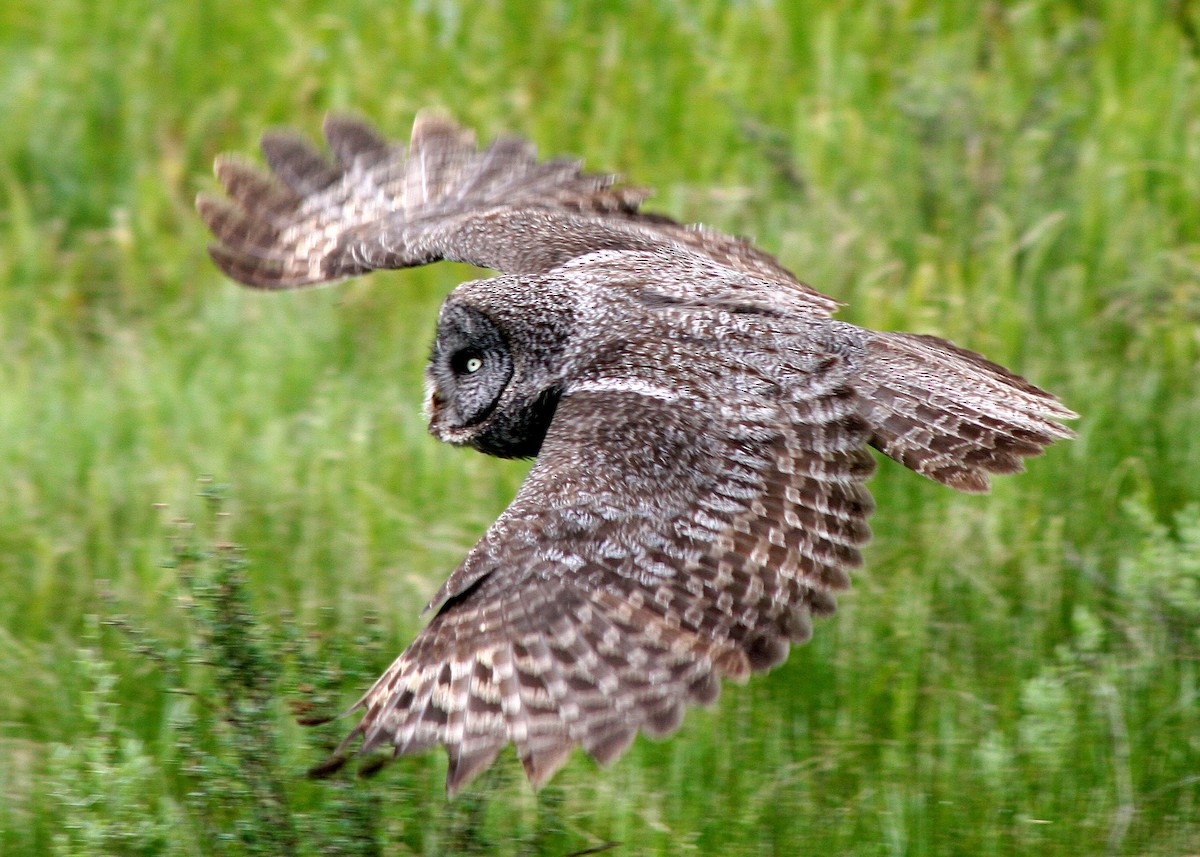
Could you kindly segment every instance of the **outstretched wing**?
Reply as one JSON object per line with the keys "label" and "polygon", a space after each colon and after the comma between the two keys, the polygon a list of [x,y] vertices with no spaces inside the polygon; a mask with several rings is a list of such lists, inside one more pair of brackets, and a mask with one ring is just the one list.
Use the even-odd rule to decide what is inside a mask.
{"label": "outstretched wing", "polygon": [[684,226],[664,217],[637,212],[648,190],[615,186],[615,176],[583,173],[577,160],[537,161],[534,146],[523,140],[504,136],[482,150],[476,147],[473,133],[444,118],[422,113],[415,121],[409,150],[387,142],[361,120],[335,115],[325,121],[325,133],[334,157],[332,163],[302,139],[286,133],[266,134],[261,145],[271,173],[265,173],[238,156],[220,156],[214,168],[230,199],[200,194],[196,206],[219,242],[209,249],[214,260],[227,275],[250,286],[275,289],[325,283],[374,270],[417,266],[443,259],[466,262],[505,273],[526,274],[546,271],[598,249],[676,250],[699,254],[728,268],[786,285],[807,298],[814,308],[831,311],[837,303],[802,284],[773,257],[740,239],[698,226]]}
{"label": "outstretched wing", "polygon": [[451,793],[489,765],[505,744],[513,742],[530,780],[539,785],[554,773],[576,745],[603,764],[619,757],[639,730],[661,736],[677,729],[687,702],[710,703],[718,696],[720,677],[739,679],[782,662],[791,642],[808,639],[811,615],[829,614],[867,537],[871,500],[863,484],[874,464],[864,445],[868,436],[842,360],[830,356],[783,394],[748,416],[745,408],[702,402],[648,385],[600,381],[583,384],[564,396],[534,467],[519,493],[434,599],[442,605],[430,623],[358,704],[366,713],[349,739],[362,735],[364,749],[390,745],[401,755],[442,743],[450,756],[447,787]]}

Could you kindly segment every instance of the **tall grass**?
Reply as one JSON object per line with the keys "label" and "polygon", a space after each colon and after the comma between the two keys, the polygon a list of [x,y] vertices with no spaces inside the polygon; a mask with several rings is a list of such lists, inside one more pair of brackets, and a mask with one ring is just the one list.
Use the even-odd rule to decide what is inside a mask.
{"label": "tall grass", "polygon": [[[307,626],[324,641],[314,650],[262,643],[281,673],[271,720],[285,800],[315,854],[342,806],[366,807],[370,845],[389,853],[564,853],[620,841],[613,854],[1186,854],[1200,849],[1200,566],[1200,38],[1200,15],[1187,2],[831,3],[504,2],[284,3],[9,0],[0,9],[0,687],[0,852],[9,853],[255,853],[236,799],[194,793],[221,780],[189,768],[195,746],[238,768],[213,706],[220,680],[177,657],[206,650],[173,556],[173,517],[206,520],[197,480],[209,476],[230,486],[221,540],[241,545],[247,620],[264,641]],[[284,701],[331,665],[329,704],[346,705],[419,627],[418,608],[520,484],[523,467],[437,446],[419,418],[420,373],[439,300],[469,269],[445,265],[303,294],[263,295],[238,290],[209,266],[191,202],[218,150],[249,150],[264,127],[284,123],[314,133],[327,109],[355,109],[402,137],[415,110],[440,105],[487,136],[507,129],[657,188],[656,209],[752,236],[817,287],[848,303],[843,319],[944,335],[1020,370],[1082,412],[1078,435],[984,498],[955,496],[885,462],[871,485],[880,503],[867,566],[831,620],[777,672],[726,692],[667,743],[637,742],[628,757],[602,772],[578,757],[538,796],[515,775],[512,757],[461,802],[444,804],[438,753],[399,762],[362,786],[303,782],[320,749],[294,726]],[[153,646],[99,622],[122,614]],[[354,654],[369,615],[374,643]]]}

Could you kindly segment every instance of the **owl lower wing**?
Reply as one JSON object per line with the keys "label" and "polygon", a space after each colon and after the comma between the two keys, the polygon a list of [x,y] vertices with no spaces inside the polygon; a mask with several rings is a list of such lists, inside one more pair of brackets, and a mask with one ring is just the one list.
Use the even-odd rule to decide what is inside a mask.
{"label": "owl lower wing", "polygon": [[219,242],[209,247],[213,260],[229,277],[256,288],[279,289],[326,283],[375,270],[416,266],[447,259],[513,274],[538,274],[598,250],[674,250],[697,254],[733,270],[788,285],[818,309],[832,310],[836,303],[800,283],[772,257],[739,238],[636,211],[649,192],[641,188],[615,187],[613,175],[584,173],[575,160],[538,161],[532,144],[506,136],[480,150],[472,133],[443,118],[424,113],[415,120],[409,149],[387,142],[363,121],[339,115],[327,118],[324,131],[334,158],[331,162],[304,140],[285,132],[265,135],[262,146],[270,173],[237,156],[225,155],[216,160],[215,171],[229,199],[201,193],[196,207]]}
{"label": "owl lower wing", "polygon": [[741,679],[782,662],[791,643],[808,639],[812,614],[828,614],[867,538],[871,500],[863,484],[874,464],[864,447],[869,433],[834,358],[758,420],[725,418],[721,408],[648,388],[579,389],[564,396],[535,466],[513,502],[442,588],[437,615],[358,704],[366,712],[351,737],[362,735],[364,749],[389,745],[400,755],[442,743],[450,756],[447,786],[451,794],[490,763],[505,745],[513,742],[530,780],[539,785],[553,774],[577,745],[602,764],[619,757],[639,731],[662,736],[678,728],[686,703],[712,703],[722,677]]}

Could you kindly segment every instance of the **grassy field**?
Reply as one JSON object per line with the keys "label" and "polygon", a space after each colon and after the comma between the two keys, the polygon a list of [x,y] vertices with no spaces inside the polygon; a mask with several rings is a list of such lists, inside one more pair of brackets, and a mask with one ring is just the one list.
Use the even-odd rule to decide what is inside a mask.
{"label": "grassy field", "polygon": [[[574,854],[613,843],[611,854],[1197,855],[1200,845],[1200,13],[1187,2],[871,2],[508,2],[280,3],[12,0],[0,5],[0,723],[0,854]],[[946,336],[1031,376],[1082,414],[1078,435],[983,497],[956,496],[885,461],[874,480],[876,537],[853,591],[781,669],[725,693],[664,744],[639,739],[625,759],[602,771],[580,756],[535,796],[511,756],[453,804],[442,797],[443,753],[404,759],[369,780],[306,781],[304,772],[351,721],[312,731],[294,725],[305,699],[345,707],[420,627],[419,608],[519,486],[525,467],[439,446],[424,431],[419,378],[441,296],[473,270],[446,265],[286,296],[249,293],[221,278],[205,257],[206,235],[191,206],[219,150],[250,151],[264,128],[284,123],[315,135],[327,109],[354,109],[403,137],[417,109],[440,105],[487,136],[506,130],[658,188],[653,209],[752,236],[819,289],[847,302],[846,321]]]}

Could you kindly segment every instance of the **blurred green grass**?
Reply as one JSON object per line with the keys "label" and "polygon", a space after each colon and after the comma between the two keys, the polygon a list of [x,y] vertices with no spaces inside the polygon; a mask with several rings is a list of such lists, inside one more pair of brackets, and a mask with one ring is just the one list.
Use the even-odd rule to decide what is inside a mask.
{"label": "blurred green grass", "polygon": [[[627,854],[1183,854],[1200,852],[1200,594],[1200,390],[1200,14],[1187,3],[669,2],[284,2],[265,7],[219,2],[15,0],[0,8],[0,518],[0,716],[0,852],[45,854],[82,811],[47,774],[55,748],[79,747],[98,727],[86,714],[97,681],[79,647],[97,648],[116,670],[113,718],[143,744],[150,771],[170,771],[177,738],[159,678],[112,637],[88,632],[103,587],[165,640],[178,633],[178,606],[164,517],[193,514],[199,476],[231,484],[231,538],[246,548],[250,592],[269,622],[287,610],[336,637],[352,638],[366,612],[379,614],[385,661],[419,628],[418,609],[518,486],[524,467],[442,447],[426,436],[419,414],[421,369],[440,297],[473,271],[455,265],[378,276],[331,290],[275,296],[242,292],[214,272],[191,204],[219,150],[251,150],[263,128],[282,123],[315,134],[327,109],[354,109],[401,137],[418,108],[441,105],[485,136],[508,130],[658,188],[654,209],[752,236],[821,290],[847,302],[847,321],[944,335],[1033,377],[1082,414],[1078,436],[983,498],[954,496],[885,462],[871,485],[880,503],[867,566],[833,618],[778,671],[725,694],[665,744],[644,742],[605,772],[578,758],[536,799],[516,777],[498,778],[479,810],[495,853],[561,853],[612,840]],[[443,807],[440,756],[434,752],[380,775],[384,838],[391,852],[439,853],[460,809]],[[162,772],[130,780],[178,802],[184,786]]]}

